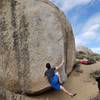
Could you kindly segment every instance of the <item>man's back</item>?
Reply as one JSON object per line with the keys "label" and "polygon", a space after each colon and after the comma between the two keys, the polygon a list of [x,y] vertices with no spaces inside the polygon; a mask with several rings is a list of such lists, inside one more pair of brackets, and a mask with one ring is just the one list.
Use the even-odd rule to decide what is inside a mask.
{"label": "man's back", "polygon": [[55,68],[49,68],[51,69],[47,69],[45,73],[45,76],[47,76],[49,82],[51,82],[52,79],[55,73]]}

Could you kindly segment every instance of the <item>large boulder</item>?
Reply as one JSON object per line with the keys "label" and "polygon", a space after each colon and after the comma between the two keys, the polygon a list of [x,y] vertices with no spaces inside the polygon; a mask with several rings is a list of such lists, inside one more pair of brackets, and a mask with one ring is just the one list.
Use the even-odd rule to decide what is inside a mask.
{"label": "large boulder", "polygon": [[32,93],[36,93],[44,90],[48,88],[49,84],[44,75],[45,69],[46,71],[45,64],[48,62],[55,66],[60,64],[62,59],[64,59],[65,63],[65,64],[60,70],[60,72],[62,76],[62,80],[65,81],[67,76],[71,71],[74,63],[75,57],[75,45],[73,33],[71,27],[63,13],[54,5],[49,1],[47,0],[1,0],[0,3],[0,78],[0,82],[3,82],[3,86],[7,89],[14,92],[23,93],[28,93],[28,94]]}

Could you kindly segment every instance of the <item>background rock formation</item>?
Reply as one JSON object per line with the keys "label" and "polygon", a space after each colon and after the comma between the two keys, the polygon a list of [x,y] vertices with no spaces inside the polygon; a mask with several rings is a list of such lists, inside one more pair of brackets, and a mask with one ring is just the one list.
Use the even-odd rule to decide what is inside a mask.
{"label": "background rock formation", "polygon": [[41,90],[46,89],[49,85],[45,78],[44,79],[45,65],[48,61],[49,62],[53,65],[59,65],[61,61],[63,57],[65,61],[65,64],[61,70],[59,71],[61,72],[63,81],[67,80],[66,79],[67,74],[71,72],[74,63],[75,57],[75,45],[73,33],[71,27],[67,21],[63,13],[54,5],[47,0],[0,0],[0,83],[2,83],[2,87],[13,92],[24,93],[35,93]]}
{"label": "background rock formation", "polygon": [[78,46],[76,51],[78,52],[82,52],[86,54],[87,55],[93,55],[94,53],[92,50],[87,47],[83,46]]}

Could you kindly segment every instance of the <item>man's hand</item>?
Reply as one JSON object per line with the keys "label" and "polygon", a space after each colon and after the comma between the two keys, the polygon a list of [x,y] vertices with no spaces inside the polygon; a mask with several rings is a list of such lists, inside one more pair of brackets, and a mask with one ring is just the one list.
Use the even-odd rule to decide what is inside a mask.
{"label": "man's hand", "polygon": [[64,62],[64,58],[61,63],[63,66]]}
{"label": "man's hand", "polygon": [[63,59],[60,65],[57,66],[56,69],[57,70],[62,67],[64,63],[64,59]]}

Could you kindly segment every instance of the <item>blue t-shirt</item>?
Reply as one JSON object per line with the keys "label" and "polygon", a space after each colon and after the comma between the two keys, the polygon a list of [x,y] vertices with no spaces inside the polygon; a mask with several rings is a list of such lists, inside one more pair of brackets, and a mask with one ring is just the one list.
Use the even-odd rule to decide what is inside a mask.
{"label": "blue t-shirt", "polygon": [[52,80],[55,73],[55,68],[49,68],[51,69],[47,69],[45,73],[45,76],[47,76],[49,82],[51,83]]}

